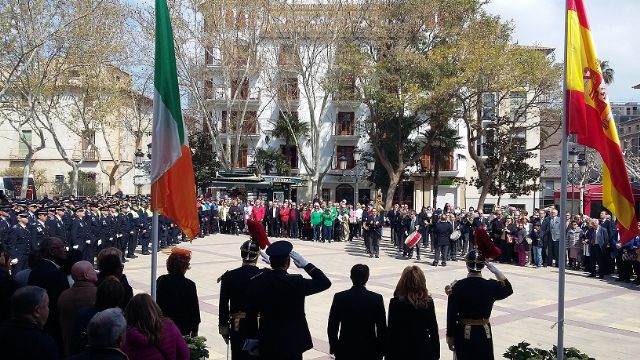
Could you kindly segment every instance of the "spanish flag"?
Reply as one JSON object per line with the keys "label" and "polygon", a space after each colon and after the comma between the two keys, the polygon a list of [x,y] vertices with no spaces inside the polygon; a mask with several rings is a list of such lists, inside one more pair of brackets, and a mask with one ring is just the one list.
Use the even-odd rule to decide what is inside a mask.
{"label": "spanish flag", "polygon": [[619,221],[619,233],[622,244],[628,241],[638,233],[633,196],[615,124],[609,103],[598,58],[596,54],[584,5],[582,0],[568,0],[566,66],[567,110],[568,132],[576,135],[577,143],[590,147],[598,151],[602,159],[603,204]]}
{"label": "spanish flag", "polygon": [[166,0],[156,0],[156,35],[155,43],[154,96],[153,104],[154,108],[152,132],[151,195],[151,201],[152,209],[172,220],[176,225],[180,227],[187,237],[192,239],[199,233],[199,221],[196,207],[195,182],[191,153],[187,143],[187,138],[181,112],[180,97],[178,89],[177,74],[173,36],[168,8]]}

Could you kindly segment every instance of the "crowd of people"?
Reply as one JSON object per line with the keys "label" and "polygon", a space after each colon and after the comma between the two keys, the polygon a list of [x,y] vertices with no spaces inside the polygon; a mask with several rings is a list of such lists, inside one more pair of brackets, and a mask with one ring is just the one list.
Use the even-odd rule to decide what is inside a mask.
{"label": "crowd of people", "polygon": [[[589,276],[602,278],[608,275],[617,274],[616,280],[640,284],[640,265],[638,261],[639,237],[622,246],[618,240],[617,228],[610,215],[604,210],[597,219],[586,216],[566,214],[566,255],[559,255],[560,219],[556,208],[536,209],[531,213],[511,207],[500,207],[490,214],[484,214],[481,209],[470,208],[466,210],[455,208],[447,204],[440,210],[424,206],[418,213],[406,205],[394,204],[391,209],[384,211],[381,205],[372,200],[365,204],[349,204],[344,200],[337,202],[320,200],[317,196],[312,200],[300,202],[286,200],[282,201],[243,200],[239,198],[218,200],[200,197],[198,202],[202,236],[219,232],[237,234],[247,231],[246,220],[252,220],[262,223],[271,237],[288,238],[321,242],[364,240],[364,249],[370,257],[379,257],[383,232],[387,229],[391,243],[397,250],[397,257],[411,259],[415,255],[419,261],[427,249],[433,254],[431,265],[446,266],[448,261],[456,261],[474,248],[474,231],[480,227],[486,229],[493,241],[502,251],[499,262],[523,266],[539,267],[557,266],[563,257],[568,269],[585,271]],[[421,240],[409,247],[405,243],[412,234],[419,234]]]}
{"label": "crowd of people", "polygon": [[157,281],[157,303],[146,293],[134,294],[125,274],[121,251],[115,247],[103,248],[97,255],[97,271],[89,261],[82,260],[82,253],[77,249],[66,250],[62,239],[55,237],[47,237],[39,245],[37,259],[24,280],[12,273],[9,253],[4,246],[0,246],[0,337],[3,341],[3,359],[60,359],[64,358],[76,360],[95,359],[129,359],[190,360],[190,352],[183,335],[196,336],[200,322],[199,304],[195,283],[184,276],[190,265],[191,253],[187,250],[175,248],[167,259],[167,274],[159,277]]}

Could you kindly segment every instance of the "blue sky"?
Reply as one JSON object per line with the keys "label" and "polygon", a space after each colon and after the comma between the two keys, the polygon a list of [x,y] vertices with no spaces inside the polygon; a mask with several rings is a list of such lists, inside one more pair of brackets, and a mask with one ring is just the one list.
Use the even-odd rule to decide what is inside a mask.
{"label": "blue sky", "polygon": [[[640,83],[640,62],[638,58],[640,54],[640,0],[584,0],[597,52],[600,59],[608,60],[610,65],[615,71],[615,79],[613,84],[608,87],[608,93],[611,101],[640,101],[640,91],[630,88]],[[515,28],[514,39],[523,44],[531,45],[536,44],[556,48],[556,58],[562,62],[562,54],[564,31],[564,12],[565,0],[493,0],[487,7],[489,12],[497,14],[506,19],[511,19]]]}

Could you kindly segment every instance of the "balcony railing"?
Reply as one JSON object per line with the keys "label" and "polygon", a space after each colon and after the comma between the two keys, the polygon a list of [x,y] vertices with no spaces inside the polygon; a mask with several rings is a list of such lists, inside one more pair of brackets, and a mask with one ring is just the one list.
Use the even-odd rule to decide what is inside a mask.
{"label": "balcony railing", "polygon": [[74,150],[72,154],[72,160],[77,161],[83,160],[88,161],[96,161],[98,160],[97,151],[96,149],[82,149],[84,150],[77,149],[79,150]]}

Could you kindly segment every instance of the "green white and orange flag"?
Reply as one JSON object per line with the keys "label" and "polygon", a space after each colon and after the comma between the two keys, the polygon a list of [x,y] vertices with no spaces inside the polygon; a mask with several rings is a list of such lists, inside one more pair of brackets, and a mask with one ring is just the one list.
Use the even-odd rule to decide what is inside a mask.
{"label": "green white and orange flag", "polygon": [[638,234],[633,195],[615,124],[609,103],[598,57],[597,57],[585,8],[582,0],[567,0],[568,4],[566,64],[567,110],[568,132],[576,135],[576,142],[597,150],[602,158],[603,204],[620,221],[618,226],[621,242],[625,243]]}
{"label": "green white and orange flag", "polygon": [[196,206],[195,189],[195,181],[192,160],[182,116],[178,86],[176,64],[172,30],[168,8],[166,0],[156,0],[156,37],[155,41],[154,104],[152,142],[151,180],[152,184],[151,195],[152,209],[172,220],[192,240],[199,231],[199,224]]}

